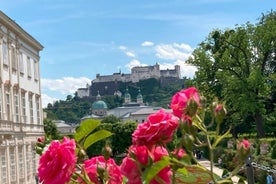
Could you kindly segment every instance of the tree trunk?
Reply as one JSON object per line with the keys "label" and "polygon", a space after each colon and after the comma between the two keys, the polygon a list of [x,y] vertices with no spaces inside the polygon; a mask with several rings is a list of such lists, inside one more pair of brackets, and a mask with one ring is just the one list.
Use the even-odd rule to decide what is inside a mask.
{"label": "tree trunk", "polygon": [[265,137],[265,132],[263,124],[263,120],[262,115],[258,112],[256,112],[255,115],[255,119],[257,131],[258,137],[263,138]]}
{"label": "tree trunk", "polygon": [[236,139],[238,138],[238,133],[237,135],[236,127],[234,127],[231,131],[232,137]]}

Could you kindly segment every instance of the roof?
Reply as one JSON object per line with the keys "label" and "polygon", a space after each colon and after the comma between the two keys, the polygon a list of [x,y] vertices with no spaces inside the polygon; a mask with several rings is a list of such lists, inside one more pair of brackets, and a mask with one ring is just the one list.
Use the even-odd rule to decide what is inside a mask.
{"label": "roof", "polygon": [[129,117],[131,113],[137,112],[138,110],[146,108],[148,108],[151,106],[125,106],[121,107],[118,107],[114,109],[109,110],[107,113],[107,115],[113,115],[119,118],[124,118]]}
{"label": "roof", "polygon": [[87,115],[81,118],[81,122],[82,121],[86,119],[100,119],[101,117],[94,114],[90,114],[92,115]]}
{"label": "roof", "polygon": [[162,109],[166,112],[172,113],[171,112],[173,111],[170,109],[164,109],[160,107],[150,107],[146,108],[140,109],[135,112],[131,113],[131,115],[149,115],[155,113],[161,109]]}
{"label": "roof", "polygon": [[107,105],[104,101],[100,100],[95,102],[92,104],[92,109],[107,109]]}
{"label": "roof", "polygon": [[55,123],[56,127],[59,128],[64,128],[66,127],[69,128],[73,127],[67,124],[62,122],[57,122],[59,123]]}

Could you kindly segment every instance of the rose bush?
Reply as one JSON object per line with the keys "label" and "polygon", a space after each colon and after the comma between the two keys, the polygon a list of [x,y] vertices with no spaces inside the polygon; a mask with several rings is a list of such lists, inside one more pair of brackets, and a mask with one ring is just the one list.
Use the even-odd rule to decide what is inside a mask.
{"label": "rose bush", "polygon": [[156,113],[149,116],[147,121],[143,123],[139,124],[137,128],[132,135],[132,139],[133,145],[144,145],[149,147],[150,148],[155,145],[163,145],[171,141],[172,139],[173,134],[178,126],[178,121],[179,119],[171,114],[166,112],[162,109]]}
{"label": "rose bush", "polygon": [[[119,184],[123,183],[132,184],[163,184],[178,183],[176,178],[178,174],[187,175],[186,167],[198,167],[206,172],[210,174],[212,181],[216,183],[230,183],[230,177],[236,174],[239,169],[237,167],[227,178],[217,179],[214,174],[213,170],[214,156],[213,151],[220,142],[223,139],[229,134],[230,130],[221,134],[220,127],[221,123],[226,116],[227,112],[224,103],[219,103],[216,99],[209,107],[198,92],[196,88],[192,87],[178,92],[173,96],[170,106],[173,112],[165,112],[164,108],[149,116],[146,122],[138,124],[137,128],[132,135],[132,144],[129,148],[126,155],[119,167],[111,157],[112,150],[107,145],[103,150],[103,156],[99,156],[88,158],[86,154],[86,149],[96,142],[112,135],[110,132],[103,130],[94,131],[99,124],[90,122],[89,120],[82,122],[76,132],[73,139],[65,138],[61,141],[55,141],[50,142],[45,139],[39,139],[37,145],[37,153],[41,154],[38,171],[39,180],[45,184],[85,183],[106,184]],[[195,158],[193,150],[204,146],[209,149],[211,166],[210,171],[203,167],[199,167],[198,160]],[[250,143],[246,140],[242,140],[237,146],[237,153],[240,158],[245,159],[250,153]],[[207,127],[216,126],[216,139],[211,142],[209,132]],[[175,138],[175,148],[172,150],[168,150],[167,144],[171,142]],[[210,113],[211,120],[206,120],[206,113]],[[198,135],[199,132],[203,133],[205,139],[201,139]],[[236,166],[241,167],[242,165]]]}
{"label": "rose bush", "polygon": [[[88,176],[90,180],[91,181],[96,184],[101,184],[102,182],[101,178],[105,178],[106,177],[108,181],[107,184],[113,184],[122,183],[122,174],[121,174],[119,166],[116,164],[114,160],[110,158],[106,160],[105,160],[104,156],[98,156],[84,161],[84,168],[85,172]],[[79,178],[80,183],[84,184],[86,183],[83,179]]]}
{"label": "rose bush", "polygon": [[38,171],[39,181],[45,183],[57,184],[69,182],[70,179],[72,175],[75,171],[75,167],[77,159],[76,156],[75,152],[76,146],[75,142],[73,139],[71,140],[65,137],[66,138],[63,138],[62,142],[57,141],[53,141],[45,152],[41,157],[39,161],[39,166]]}
{"label": "rose bush", "polygon": [[[153,164],[159,161],[160,161],[163,156],[168,156],[168,154],[167,150],[163,147],[159,146],[155,147],[152,147],[150,151],[147,146],[132,146],[129,148],[129,152],[128,154],[123,160],[121,166],[121,171],[124,176],[128,179],[127,183],[132,184],[141,184],[143,183],[142,178],[142,172]],[[166,183],[170,183],[170,177],[172,173],[168,165],[158,172],[156,178],[151,179],[150,184],[156,184],[160,179]]]}

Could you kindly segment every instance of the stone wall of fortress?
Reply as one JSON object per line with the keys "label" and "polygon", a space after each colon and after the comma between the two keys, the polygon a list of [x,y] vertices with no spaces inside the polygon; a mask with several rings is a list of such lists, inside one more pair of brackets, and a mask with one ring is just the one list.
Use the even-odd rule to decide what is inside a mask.
{"label": "stone wall of fortress", "polygon": [[178,83],[181,81],[180,78],[180,66],[176,65],[174,69],[160,70],[160,67],[158,64],[151,66],[145,66],[133,67],[130,74],[116,73],[111,74],[113,75],[105,75],[101,76],[100,74],[97,74],[95,79],[91,81],[91,85],[86,87],[87,88],[79,88],[77,91],[78,96],[82,98],[83,97],[88,97],[88,96],[92,97],[97,95],[99,90],[100,94],[105,96],[106,95],[114,95],[115,92],[119,90],[119,87],[120,83],[127,83],[129,82],[136,83],[142,80],[153,78],[160,80],[161,86],[165,86],[171,83]]}
{"label": "stone wall of fortress", "polygon": [[141,80],[152,78],[160,79],[162,77],[173,77],[181,79],[180,78],[180,66],[178,65],[175,66],[175,69],[160,70],[160,67],[157,63],[156,65],[150,66],[141,66],[133,67],[131,70],[131,74],[115,73],[111,75],[104,75],[102,76],[99,74],[96,75],[96,79],[93,80],[92,83],[105,82],[131,82],[135,83],[140,81]]}

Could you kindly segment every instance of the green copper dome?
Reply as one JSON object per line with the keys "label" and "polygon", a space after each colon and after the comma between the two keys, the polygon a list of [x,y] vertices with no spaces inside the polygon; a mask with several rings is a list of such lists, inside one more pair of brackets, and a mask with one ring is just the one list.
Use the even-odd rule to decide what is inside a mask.
{"label": "green copper dome", "polygon": [[143,97],[139,88],[138,92],[137,99],[142,99]]}
{"label": "green copper dome", "polygon": [[131,97],[128,91],[128,88],[126,89],[125,98],[131,98]]}
{"label": "green copper dome", "polygon": [[92,109],[107,109],[107,105],[104,101],[100,100],[95,102],[92,104]]}

